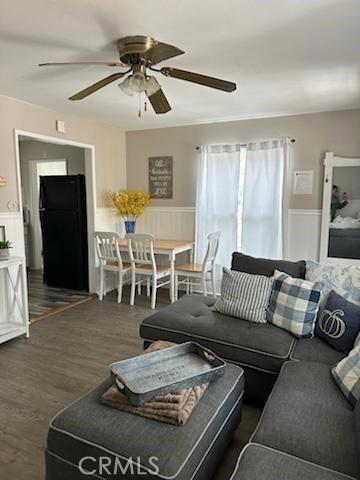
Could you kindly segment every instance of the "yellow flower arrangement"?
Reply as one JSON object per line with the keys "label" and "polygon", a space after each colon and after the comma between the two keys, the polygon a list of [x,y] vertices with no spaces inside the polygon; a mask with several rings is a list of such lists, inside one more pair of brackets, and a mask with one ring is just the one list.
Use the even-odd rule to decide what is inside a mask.
{"label": "yellow flower arrangement", "polygon": [[110,192],[109,195],[112,205],[115,209],[117,214],[125,219],[131,221],[135,220],[144,213],[145,209],[149,206],[150,202],[150,193],[139,190],[127,190],[123,189],[116,192]]}

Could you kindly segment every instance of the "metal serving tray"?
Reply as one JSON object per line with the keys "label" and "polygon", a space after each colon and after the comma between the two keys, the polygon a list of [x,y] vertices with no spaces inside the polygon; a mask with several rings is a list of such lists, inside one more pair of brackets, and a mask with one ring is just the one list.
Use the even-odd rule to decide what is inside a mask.
{"label": "metal serving tray", "polygon": [[188,342],[179,345],[114,363],[110,366],[111,374],[118,389],[124,393],[133,405],[140,405],[156,396],[176,391],[183,388],[187,388],[209,382],[224,374],[225,362],[208,349],[194,342]]}

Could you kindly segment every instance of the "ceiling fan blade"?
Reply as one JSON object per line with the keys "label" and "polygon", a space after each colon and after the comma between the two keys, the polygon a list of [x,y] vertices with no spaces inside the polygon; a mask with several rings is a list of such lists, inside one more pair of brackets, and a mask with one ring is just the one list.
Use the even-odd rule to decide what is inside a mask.
{"label": "ceiling fan blade", "polygon": [[81,61],[79,62],[51,62],[41,63],[37,66],[43,67],[44,66],[58,66],[79,65],[103,65],[115,67],[116,66],[127,66],[125,65],[124,65],[120,62],[114,62],[108,61],[110,62],[98,61]]}
{"label": "ceiling fan blade", "polygon": [[184,51],[172,45],[160,42],[158,42],[151,48],[143,53],[142,52],[142,57],[147,60],[152,64],[150,65],[155,65],[163,61],[185,53]]}
{"label": "ceiling fan blade", "polygon": [[95,92],[100,89],[124,76],[124,75],[129,72],[120,72],[111,75],[99,81],[79,92],[69,98],[69,100],[80,100]]}
{"label": "ceiling fan blade", "polygon": [[224,91],[229,92],[236,90],[236,83],[230,82],[215,78],[203,75],[174,68],[168,67],[161,68],[161,73],[166,76],[179,79],[206,86],[220,90]]}
{"label": "ceiling fan blade", "polygon": [[148,97],[149,100],[156,114],[161,114],[166,113],[171,110],[171,107],[169,103],[162,90],[163,89],[159,89],[153,94],[149,96]]}

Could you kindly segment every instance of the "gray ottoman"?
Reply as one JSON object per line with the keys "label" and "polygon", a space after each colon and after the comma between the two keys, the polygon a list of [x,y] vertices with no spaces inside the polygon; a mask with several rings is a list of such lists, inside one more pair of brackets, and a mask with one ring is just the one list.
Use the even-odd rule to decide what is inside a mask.
{"label": "gray ottoman", "polygon": [[46,480],[111,479],[135,479],[208,480],[214,471],[229,443],[240,421],[244,382],[243,370],[239,367],[228,364],[224,376],[211,384],[185,426],[178,427],[139,417],[112,409],[100,403],[101,394],[112,384],[109,379],[58,414],[51,422],[49,429],[46,453]]}

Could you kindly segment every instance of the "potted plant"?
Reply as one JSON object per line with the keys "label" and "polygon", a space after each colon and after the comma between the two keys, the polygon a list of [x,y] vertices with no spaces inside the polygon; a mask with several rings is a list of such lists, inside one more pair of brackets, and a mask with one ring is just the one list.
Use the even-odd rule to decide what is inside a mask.
{"label": "potted plant", "polygon": [[139,190],[127,190],[123,189],[116,192],[110,192],[110,199],[117,214],[123,218],[125,223],[125,229],[126,233],[134,233],[135,229],[136,219],[143,214],[145,210],[150,204],[150,193]]}
{"label": "potted plant", "polygon": [[6,241],[0,241],[0,261],[8,260],[10,256],[10,248],[12,248],[11,243],[12,242]]}

